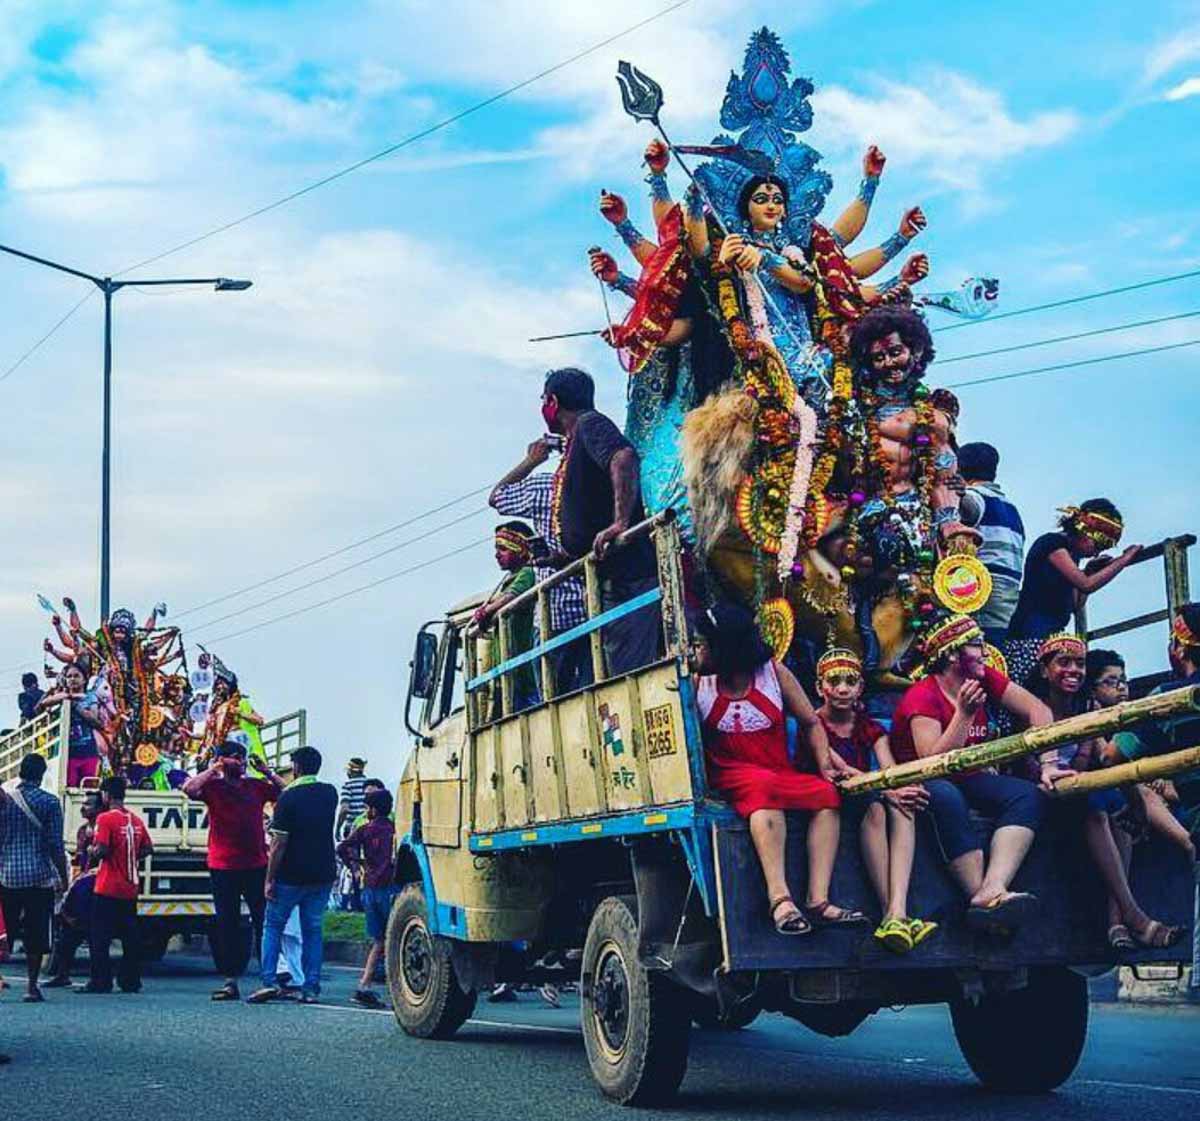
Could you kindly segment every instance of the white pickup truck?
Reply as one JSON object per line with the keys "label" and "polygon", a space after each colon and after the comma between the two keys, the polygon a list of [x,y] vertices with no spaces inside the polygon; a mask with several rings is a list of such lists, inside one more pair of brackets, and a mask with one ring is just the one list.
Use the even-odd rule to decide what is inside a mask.
{"label": "white pickup truck", "polygon": [[[158,960],[164,953],[173,934],[209,934],[213,909],[207,866],[208,816],[205,805],[191,801],[179,790],[129,790],[125,803],[145,821],[155,849],[143,866],[138,908],[145,960]],[[21,759],[32,751],[45,756],[50,763],[42,787],[60,798],[64,812],[64,839],[70,859],[82,819],[82,809],[90,789],[66,787],[69,708],[65,703],[59,710],[43,713],[0,738],[0,784],[17,776]],[[306,712],[300,710],[266,723],[261,733],[268,760],[276,768],[283,766],[289,752],[306,743]],[[247,926],[245,945],[247,958],[250,953],[250,934]]]}

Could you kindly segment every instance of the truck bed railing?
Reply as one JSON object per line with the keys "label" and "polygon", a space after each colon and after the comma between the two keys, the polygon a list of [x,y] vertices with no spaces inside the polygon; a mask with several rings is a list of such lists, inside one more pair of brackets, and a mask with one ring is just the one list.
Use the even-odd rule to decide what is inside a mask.
{"label": "truck bed railing", "polygon": [[[583,638],[589,639],[594,685],[608,680],[601,633],[603,627],[636,611],[661,603],[665,655],[686,657],[687,643],[679,533],[673,510],[667,510],[636,525],[617,538],[612,547],[618,549],[649,535],[654,546],[658,570],[658,586],[606,611],[602,609],[597,558],[592,554],[579,558],[506,604],[496,615],[494,625],[498,631],[500,658],[498,664],[483,669],[476,641],[466,642],[468,723],[471,730],[514,713],[513,673],[536,662],[543,703],[558,698],[551,653]],[[549,594],[556,585],[583,574],[587,620],[570,630],[551,637]],[[512,623],[516,613],[532,606],[536,608],[539,634],[544,640],[527,651],[513,655]],[[500,681],[500,704],[496,707],[486,687]]]}
{"label": "truck bed railing", "polygon": [[66,760],[70,721],[70,703],[65,701],[56,709],[46,710],[0,739],[0,784],[17,776],[22,758],[27,754],[36,753],[46,757],[50,765],[46,785],[55,789],[61,788],[66,778]]}

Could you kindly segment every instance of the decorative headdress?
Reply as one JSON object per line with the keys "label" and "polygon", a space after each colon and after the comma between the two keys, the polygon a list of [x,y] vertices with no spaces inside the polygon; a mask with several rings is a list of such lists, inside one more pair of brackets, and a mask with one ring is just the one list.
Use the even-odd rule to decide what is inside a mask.
{"label": "decorative headdress", "polygon": [[1184,617],[1182,612],[1178,612],[1173,619],[1171,630],[1171,637],[1178,644],[1184,647],[1200,647],[1200,636],[1193,632]]}
{"label": "decorative headdress", "polygon": [[128,609],[122,608],[113,612],[109,618],[108,625],[110,629],[118,627],[122,628],[131,633],[137,629],[137,622],[133,612]]}
{"label": "decorative headdress", "polygon": [[984,643],[983,633],[976,621],[970,616],[955,614],[947,617],[931,626],[921,641],[920,649],[925,661],[926,666],[944,655],[955,651],[971,643]]}
{"label": "decorative headdress", "polygon": [[1088,511],[1076,506],[1067,506],[1059,509],[1059,513],[1063,515],[1069,522],[1073,532],[1088,537],[1101,549],[1111,548],[1119,541],[1123,531],[1123,523],[1120,518],[1115,518],[1096,511]]}
{"label": "decorative headdress", "polygon": [[827,676],[836,672],[855,673],[861,675],[863,671],[863,665],[859,656],[849,649],[841,648],[831,648],[817,661],[816,672],[817,680],[822,680]]}
{"label": "decorative headdress", "polygon": [[228,686],[232,688],[236,680],[236,676],[216,655],[212,655],[212,670],[215,681],[222,681]]}
{"label": "decorative headdress", "polygon": [[812,108],[808,100],[815,87],[807,77],[790,80],[790,60],[778,37],[765,26],[751,35],[741,76],[731,72],[720,114],[722,128],[742,131],[738,139],[722,134],[713,139],[713,147],[722,149],[720,156],[696,168],[696,175],[716,210],[731,231],[741,227],[738,203],[742,191],[754,176],[767,174],[786,183],[789,201],[784,230],[790,243],[807,248],[813,220],[821,210],[833,183],[828,173],[817,168],[822,155],[793,135],[808,130],[812,123]]}
{"label": "decorative headdress", "polygon": [[1058,632],[1047,637],[1039,648],[1038,656],[1039,660],[1044,660],[1060,653],[1079,658],[1087,657],[1087,645],[1085,640],[1076,634],[1068,632]]}
{"label": "decorative headdress", "polygon": [[532,550],[529,538],[509,525],[501,525],[495,529],[495,543],[508,551],[517,555],[526,563],[532,559]]}

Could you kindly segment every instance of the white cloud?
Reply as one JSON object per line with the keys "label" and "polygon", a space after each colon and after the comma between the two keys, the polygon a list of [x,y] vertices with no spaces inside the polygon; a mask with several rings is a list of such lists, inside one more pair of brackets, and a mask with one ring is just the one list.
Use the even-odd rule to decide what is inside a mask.
{"label": "white cloud", "polygon": [[1009,110],[1001,94],[961,74],[946,69],[930,69],[920,87],[876,76],[867,80],[867,94],[836,85],[819,88],[813,98],[818,133],[834,151],[878,143],[895,163],[920,169],[936,186],[977,196],[984,191],[986,177],[995,167],[1027,152],[1061,143],[1078,129],[1080,120],[1073,111],[1062,109],[1045,110],[1020,119]]}
{"label": "white cloud", "polygon": [[1153,82],[1164,76],[1183,63],[1200,58],[1200,26],[1193,26],[1181,30],[1156,45],[1148,54],[1143,67],[1143,81],[1147,83]]}
{"label": "white cloud", "polygon": [[1195,96],[1200,95],[1200,77],[1192,77],[1181,82],[1164,93],[1163,99],[1170,102],[1178,101]]}

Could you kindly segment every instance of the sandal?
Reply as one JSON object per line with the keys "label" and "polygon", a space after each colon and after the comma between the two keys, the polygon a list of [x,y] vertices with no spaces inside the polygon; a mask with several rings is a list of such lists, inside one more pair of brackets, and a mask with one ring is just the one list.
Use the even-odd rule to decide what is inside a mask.
{"label": "sandal", "polygon": [[211,1000],[215,1002],[224,1001],[235,1001],[240,1000],[240,991],[238,985],[231,981],[211,993]]}
{"label": "sandal", "polygon": [[1156,920],[1152,920],[1141,930],[1133,930],[1132,934],[1137,943],[1144,947],[1151,948],[1168,948],[1178,942],[1183,932],[1180,927],[1166,925]]}
{"label": "sandal", "polygon": [[[812,926],[801,911],[796,906],[793,897],[789,895],[782,895],[770,901],[769,914],[774,925],[776,932],[782,935],[794,936],[806,934],[812,932]],[[775,919],[776,911],[785,903],[791,904],[796,912],[782,919]]]}
{"label": "sandal", "polygon": [[868,922],[868,918],[863,912],[851,909],[843,908],[826,900],[812,904],[806,904],[804,911],[811,922],[816,926],[858,925]]}
{"label": "sandal", "polygon": [[1107,936],[1108,943],[1111,948],[1119,952],[1133,951],[1137,947],[1128,927],[1123,924],[1115,924],[1108,929]]}
{"label": "sandal", "polygon": [[918,946],[938,929],[939,923],[912,917],[908,922],[914,948]]}
{"label": "sandal", "polygon": [[903,954],[912,950],[915,945],[912,928],[908,920],[899,918],[893,918],[885,921],[875,930],[873,937],[887,949],[894,953]]}
{"label": "sandal", "polygon": [[1032,917],[1037,908],[1037,897],[1030,893],[1018,892],[1004,892],[984,904],[973,904],[968,907],[966,917],[968,926],[978,930],[995,931],[1000,927],[1007,931]]}

